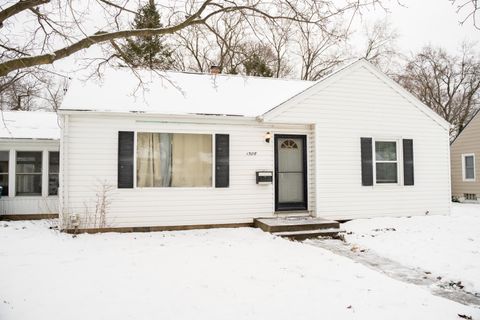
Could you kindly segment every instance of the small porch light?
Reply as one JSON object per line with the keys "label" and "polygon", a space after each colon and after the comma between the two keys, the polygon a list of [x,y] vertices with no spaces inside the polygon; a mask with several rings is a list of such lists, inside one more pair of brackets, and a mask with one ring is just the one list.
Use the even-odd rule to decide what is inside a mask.
{"label": "small porch light", "polygon": [[266,143],[270,143],[271,137],[271,133],[269,132],[268,131],[265,135],[265,141]]}

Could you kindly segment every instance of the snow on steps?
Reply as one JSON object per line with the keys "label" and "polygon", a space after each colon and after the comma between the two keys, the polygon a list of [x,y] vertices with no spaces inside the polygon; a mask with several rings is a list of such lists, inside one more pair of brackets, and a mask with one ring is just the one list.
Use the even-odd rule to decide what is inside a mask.
{"label": "snow on steps", "polygon": [[300,217],[288,217],[266,218],[259,218],[254,220],[255,227],[259,228],[266,232],[269,232],[277,236],[286,237],[297,240],[303,240],[308,238],[323,237],[336,237],[341,230],[339,222],[307,216],[302,216]]}

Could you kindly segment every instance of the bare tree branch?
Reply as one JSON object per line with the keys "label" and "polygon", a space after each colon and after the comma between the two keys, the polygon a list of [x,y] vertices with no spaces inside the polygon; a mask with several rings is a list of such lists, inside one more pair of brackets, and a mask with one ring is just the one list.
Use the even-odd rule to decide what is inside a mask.
{"label": "bare tree branch", "polygon": [[35,7],[50,2],[50,0],[21,0],[16,3],[2,10],[0,10],[0,29],[3,25],[3,22],[7,19],[23,11],[34,8]]}

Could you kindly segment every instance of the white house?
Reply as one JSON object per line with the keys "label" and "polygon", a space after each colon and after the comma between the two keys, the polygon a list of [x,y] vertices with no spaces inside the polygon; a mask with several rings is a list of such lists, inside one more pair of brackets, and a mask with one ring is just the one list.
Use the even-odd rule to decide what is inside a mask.
{"label": "white house", "polygon": [[60,211],[64,228],[75,226],[82,228],[172,228],[250,225],[254,218],[296,215],[308,215],[340,220],[384,216],[404,216],[449,213],[450,203],[449,146],[449,124],[367,61],[360,60],[319,81],[312,82],[237,76],[143,71],[134,75],[128,70],[109,70],[101,82],[72,82],[59,112],[62,118]]}
{"label": "white house", "polygon": [[0,219],[26,219],[49,218],[58,216],[58,198],[60,130],[56,113],[52,112],[2,111],[0,117],[0,185],[2,189],[0,201]]}

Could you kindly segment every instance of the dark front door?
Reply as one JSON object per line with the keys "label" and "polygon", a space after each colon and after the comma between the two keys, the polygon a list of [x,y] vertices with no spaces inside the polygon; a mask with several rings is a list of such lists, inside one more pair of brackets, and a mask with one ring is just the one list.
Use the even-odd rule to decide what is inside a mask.
{"label": "dark front door", "polygon": [[307,192],[306,137],[305,135],[275,135],[275,211],[290,210],[307,210]]}

